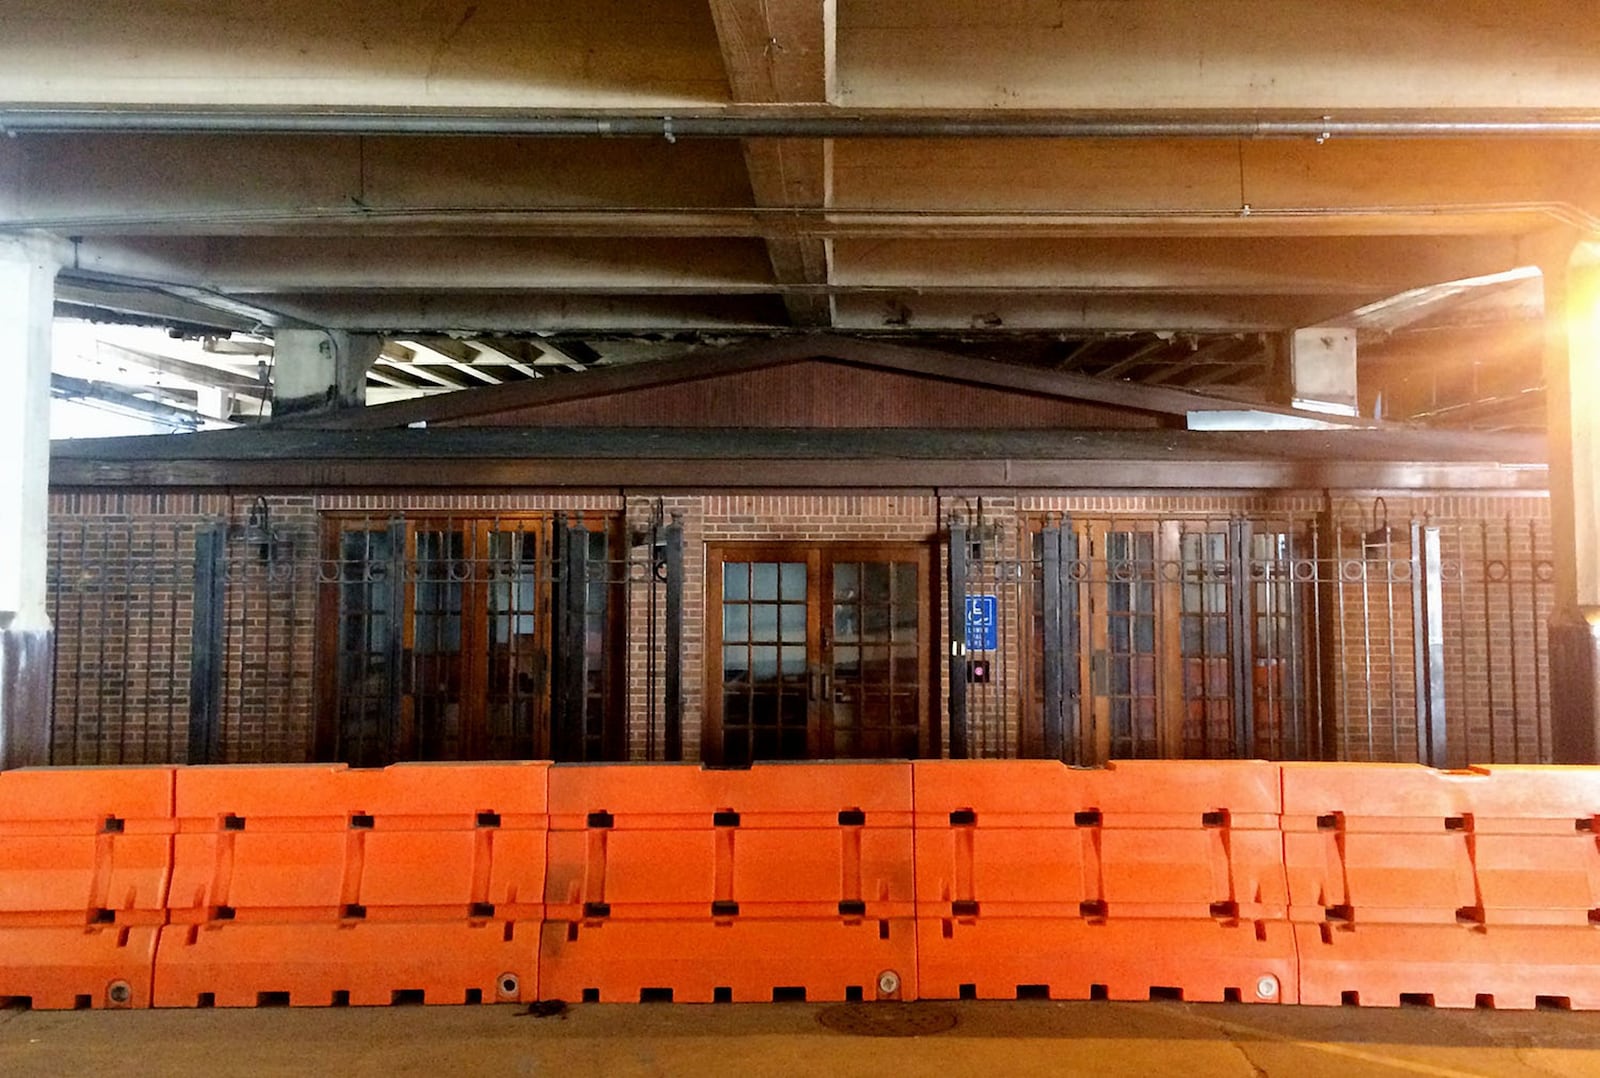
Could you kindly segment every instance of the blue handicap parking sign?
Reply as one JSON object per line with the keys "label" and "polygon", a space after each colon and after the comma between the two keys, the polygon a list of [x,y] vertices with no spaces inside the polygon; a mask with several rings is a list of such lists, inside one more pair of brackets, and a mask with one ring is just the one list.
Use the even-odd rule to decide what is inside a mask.
{"label": "blue handicap parking sign", "polygon": [[997,649],[997,597],[993,595],[969,595],[965,599],[966,645],[969,651],[991,651]]}

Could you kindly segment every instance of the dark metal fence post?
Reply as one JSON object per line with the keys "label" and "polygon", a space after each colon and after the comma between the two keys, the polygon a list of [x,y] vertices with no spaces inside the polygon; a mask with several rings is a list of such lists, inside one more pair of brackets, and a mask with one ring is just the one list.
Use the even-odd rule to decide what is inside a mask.
{"label": "dark metal fence post", "polygon": [[191,632],[190,705],[187,759],[190,764],[209,764],[222,762],[221,726],[222,678],[225,651],[224,562],[226,526],[220,524],[196,531],[194,565],[194,603]]}
{"label": "dark metal fence post", "polygon": [[948,616],[950,639],[948,712],[950,757],[956,759],[968,758],[970,750],[966,709],[967,697],[966,670],[966,632],[965,609],[967,574],[967,528],[963,522],[952,518],[948,530],[947,568],[948,576]]}
{"label": "dark metal fence post", "polygon": [[[1232,668],[1234,757],[1247,758],[1255,754],[1255,718],[1253,592],[1254,586],[1250,572],[1254,530],[1250,521],[1236,518],[1229,523],[1229,574],[1232,586],[1228,589]],[[1268,670],[1268,677],[1275,676],[1275,671]]]}
{"label": "dark metal fence post", "polygon": [[379,743],[383,761],[391,762],[400,758],[402,722],[404,699],[410,690],[414,672],[408,666],[404,644],[407,615],[408,576],[408,529],[403,518],[395,517],[388,527],[390,557],[386,580],[389,590],[389,612],[385,650],[387,667],[390,672],[386,687],[386,706],[379,725]]}
{"label": "dark metal fence post", "polygon": [[587,747],[587,665],[586,642],[589,550],[589,531],[580,523],[562,529],[562,545],[558,552],[559,559],[560,604],[557,612],[555,697],[552,708],[552,755],[554,759],[581,760],[589,758]]}
{"label": "dark metal fence post", "polygon": [[683,709],[682,676],[684,533],[681,515],[674,512],[671,523],[665,530],[666,599],[665,604],[666,627],[664,693],[664,754],[667,761],[680,761],[682,757],[682,713]]}
{"label": "dark metal fence post", "polygon": [[1064,663],[1062,597],[1062,528],[1059,523],[1051,523],[1041,529],[1042,551],[1041,577],[1043,628],[1043,680],[1044,711],[1042,720],[1044,755],[1051,759],[1064,759]]}
{"label": "dark metal fence post", "polygon": [[1066,721],[1064,733],[1066,754],[1062,759],[1075,764],[1081,762],[1083,754],[1082,703],[1082,653],[1080,631],[1080,583],[1089,577],[1080,564],[1080,541],[1069,514],[1061,523],[1061,571],[1060,586],[1062,590],[1061,615],[1063,630],[1063,687]]}

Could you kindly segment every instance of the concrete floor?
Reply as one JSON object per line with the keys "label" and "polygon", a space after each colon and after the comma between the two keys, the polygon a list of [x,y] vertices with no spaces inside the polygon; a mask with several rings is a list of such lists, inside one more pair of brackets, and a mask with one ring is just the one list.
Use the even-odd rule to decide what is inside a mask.
{"label": "concrete floor", "polygon": [[557,1017],[534,1018],[519,1007],[407,1007],[382,1009],[95,1012],[0,1011],[0,1073],[10,1078],[80,1074],[157,1075],[516,1075],[819,1075],[882,1078],[903,1074],[1040,1076],[1181,1074],[1186,1078],[1307,1078],[1360,1075],[1600,1075],[1600,1013],[1284,1008],[1219,1005],[1018,1002],[913,1005],[953,1010],[958,1023],[948,1032],[914,1038],[863,1037],[834,1032],[818,1023],[819,1004],[578,1006]]}

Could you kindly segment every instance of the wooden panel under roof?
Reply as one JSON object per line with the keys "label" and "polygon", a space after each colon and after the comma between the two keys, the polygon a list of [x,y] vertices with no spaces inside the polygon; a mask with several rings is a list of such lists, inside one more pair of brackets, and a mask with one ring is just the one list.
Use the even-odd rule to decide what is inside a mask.
{"label": "wooden panel under roof", "polygon": [[1162,424],[1157,415],[1112,406],[959,383],[825,361],[806,361],[696,380],[500,412],[439,425],[597,427],[840,428],[1152,429]]}

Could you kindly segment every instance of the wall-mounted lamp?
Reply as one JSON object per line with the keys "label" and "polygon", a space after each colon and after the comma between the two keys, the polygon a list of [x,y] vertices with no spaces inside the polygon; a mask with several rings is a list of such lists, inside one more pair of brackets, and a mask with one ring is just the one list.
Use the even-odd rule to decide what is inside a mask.
{"label": "wall-mounted lamp", "polygon": [[1380,496],[1374,500],[1373,507],[1374,527],[1364,532],[1362,536],[1363,554],[1368,560],[1387,558],[1392,547],[1394,535],[1388,521],[1386,501]]}
{"label": "wall-mounted lamp", "polygon": [[[976,500],[975,513],[966,525],[966,538],[968,546],[968,559],[973,562],[983,562],[986,552],[991,552],[995,550],[1001,535],[1001,527],[996,523],[985,519],[983,499],[980,495]],[[963,522],[960,516],[952,515],[952,521],[959,524]]]}
{"label": "wall-mounted lamp", "polygon": [[264,563],[276,559],[280,538],[271,523],[269,506],[264,497],[257,496],[251,505],[245,526],[234,525],[228,529],[229,540],[242,540],[253,553]]}

